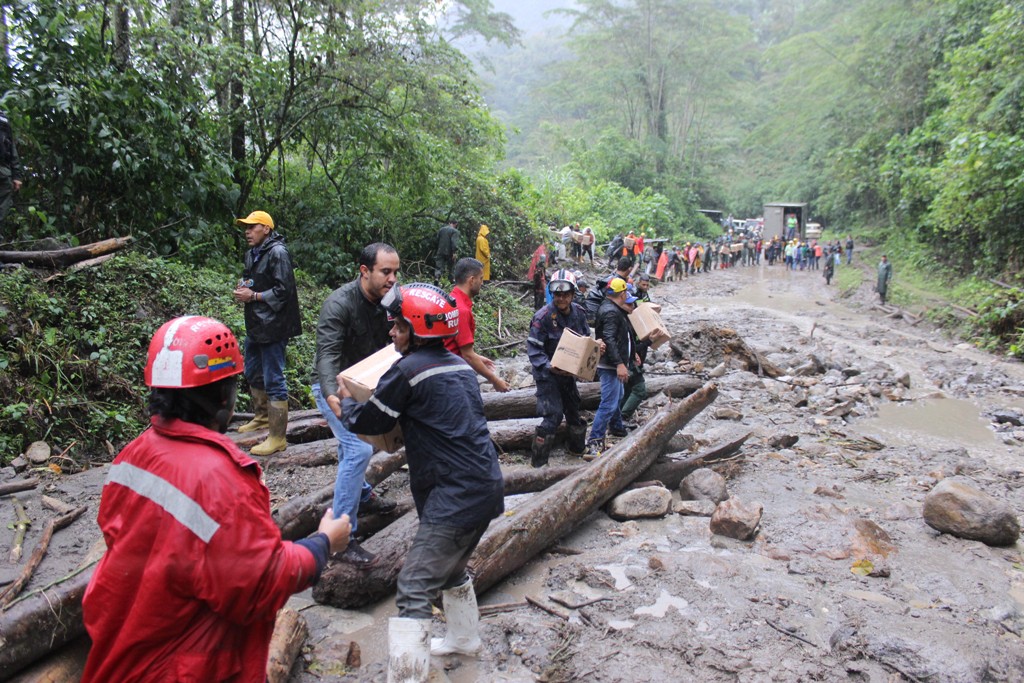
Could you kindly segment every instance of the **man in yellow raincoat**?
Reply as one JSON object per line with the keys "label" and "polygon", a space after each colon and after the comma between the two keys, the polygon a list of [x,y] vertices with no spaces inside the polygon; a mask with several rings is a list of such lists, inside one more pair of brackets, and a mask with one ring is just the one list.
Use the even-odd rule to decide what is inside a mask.
{"label": "man in yellow raincoat", "polygon": [[489,242],[486,237],[490,232],[487,224],[481,224],[479,230],[476,242],[476,258],[483,266],[482,276],[484,281],[490,280],[490,265],[491,259]]}

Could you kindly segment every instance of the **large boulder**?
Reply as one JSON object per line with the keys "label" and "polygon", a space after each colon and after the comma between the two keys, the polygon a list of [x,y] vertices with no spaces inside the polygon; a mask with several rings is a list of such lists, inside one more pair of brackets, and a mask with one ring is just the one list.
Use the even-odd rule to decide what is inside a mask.
{"label": "large boulder", "polygon": [[699,468],[685,477],[680,483],[679,492],[682,500],[709,500],[716,504],[729,498],[725,479],[719,474],[708,468]]}
{"label": "large boulder", "polygon": [[620,521],[643,518],[659,518],[666,515],[672,502],[672,494],[668,489],[660,486],[648,486],[627,491],[615,497],[609,504],[608,513],[612,518]]}
{"label": "large boulder", "polygon": [[924,506],[924,519],[928,525],[939,531],[963,538],[980,541],[988,545],[1001,546],[1014,544],[1020,536],[1020,524],[1014,511],[1009,505],[971,486],[961,478],[949,478],[940,482],[926,496]]}
{"label": "large boulder", "polygon": [[739,540],[749,540],[756,535],[763,513],[763,505],[756,503],[746,504],[733,498],[722,502],[718,505],[710,521],[710,530],[715,534]]}

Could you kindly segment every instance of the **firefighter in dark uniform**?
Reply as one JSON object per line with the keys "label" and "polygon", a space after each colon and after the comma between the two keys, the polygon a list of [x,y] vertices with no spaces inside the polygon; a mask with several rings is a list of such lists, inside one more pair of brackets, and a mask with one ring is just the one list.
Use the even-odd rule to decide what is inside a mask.
{"label": "firefighter in dark uniform", "polygon": [[0,236],[3,235],[6,217],[13,204],[13,194],[22,188],[22,169],[11,125],[6,113],[0,111]]}
{"label": "firefighter in dark uniform", "polygon": [[[339,383],[342,418],[348,430],[357,434],[385,434],[399,423],[405,440],[411,488],[420,524],[398,579],[398,616],[389,621],[389,680],[427,681],[430,654],[475,653],[481,645],[478,629],[479,614],[472,581],[466,571],[468,561],[491,520],[503,512],[503,481],[495,447],[491,440],[475,371],[462,358],[448,351],[442,340],[458,332],[459,314],[454,298],[436,286],[421,283],[392,287],[381,303],[395,323],[389,334],[402,357],[382,376],[370,400],[361,404],[348,396],[343,383]],[[431,600],[442,590],[448,631],[444,639],[428,640],[432,616]]]}
{"label": "firefighter in dark uniform", "polygon": [[590,331],[585,310],[573,301],[577,283],[572,272],[562,269],[553,274],[548,286],[554,300],[536,312],[532,320],[527,343],[527,351],[536,385],[537,410],[542,419],[533,441],[531,462],[534,467],[541,467],[547,464],[556,431],[564,415],[569,431],[568,450],[581,455],[585,450],[587,424],[580,414],[580,396],[574,376],[552,367],[550,363],[564,329],[570,329],[581,335],[590,336]]}

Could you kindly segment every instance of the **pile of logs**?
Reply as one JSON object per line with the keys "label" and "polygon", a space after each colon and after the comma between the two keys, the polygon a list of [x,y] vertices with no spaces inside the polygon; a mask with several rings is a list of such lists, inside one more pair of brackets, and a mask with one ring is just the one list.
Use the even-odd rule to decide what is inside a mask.
{"label": "pile of logs", "polygon": [[[650,393],[661,391],[682,401],[670,401],[640,428],[591,463],[538,469],[511,469],[505,472],[505,494],[536,492],[511,514],[493,521],[470,563],[479,593],[486,590],[582,523],[592,512],[635,481],[659,480],[670,486],[706,462],[736,451],[746,438],[695,458],[663,458],[666,447],[673,435],[716,399],[717,388],[686,376],[652,377],[647,386]],[[87,652],[81,610],[81,599],[102,549],[63,580],[26,595],[0,612],[0,680],[6,680],[36,661],[31,673],[22,673],[16,681],[77,680]],[[418,522],[410,498],[399,501],[399,511],[384,518],[361,518],[360,533],[376,532],[364,545],[380,559],[373,570],[358,572],[343,563],[328,567],[314,591],[314,598],[322,603],[349,608],[367,605],[391,594]],[[536,424],[534,391],[485,394],[485,409],[493,437],[502,449],[527,449]],[[289,427],[289,440],[305,440],[304,444],[290,447],[284,456],[265,462],[268,467],[336,461],[336,442],[326,432],[316,439],[317,430],[327,426],[313,411],[295,416]],[[332,486],[288,502],[272,512],[284,538],[299,538],[313,531],[334,490]],[[305,638],[305,626],[298,615],[281,612],[268,672],[269,681],[283,681]],[[405,464],[405,453],[401,450],[393,454],[376,453],[367,471],[367,480],[376,485]],[[599,384],[589,383],[580,385],[584,406],[594,409],[599,401]],[[260,436],[258,432],[236,436],[239,442]]]}

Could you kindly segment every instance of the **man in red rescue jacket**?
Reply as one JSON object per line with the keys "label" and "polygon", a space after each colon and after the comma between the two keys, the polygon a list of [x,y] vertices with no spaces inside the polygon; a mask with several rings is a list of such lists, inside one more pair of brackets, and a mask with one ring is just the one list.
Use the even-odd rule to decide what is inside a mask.
{"label": "man in red rescue jacket", "polygon": [[235,335],[224,325],[207,317],[187,316],[171,320],[158,330],[150,345],[144,380],[150,388],[151,427],[123,449],[111,466],[97,516],[107,547],[83,598],[84,622],[93,643],[82,680],[89,683],[144,681],[224,681],[254,683],[265,681],[269,646],[276,614],[291,595],[315,583],[330,554],[346,547],[350,529],[347,515],[336,521],[328,508],[315,536],[293,543],[284,541],[270,516],[269,491],[262,482],[260,466],[223,435],[234,409],[236,376],[244,370]]}

